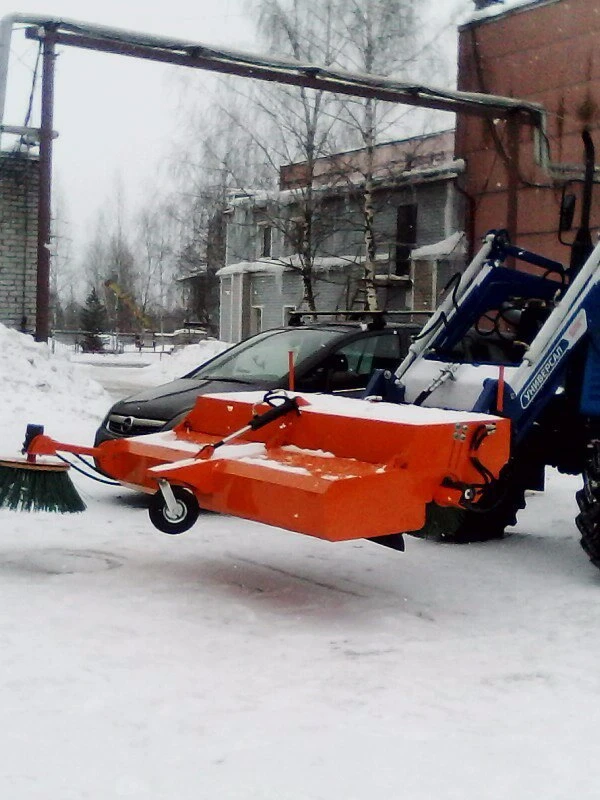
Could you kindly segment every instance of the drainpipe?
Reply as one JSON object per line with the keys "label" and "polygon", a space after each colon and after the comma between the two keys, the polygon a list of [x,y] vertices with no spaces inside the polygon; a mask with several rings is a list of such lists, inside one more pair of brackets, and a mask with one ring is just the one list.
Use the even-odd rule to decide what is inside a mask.
{"label": "drainpipe", "polygon": [[[507,228],[510,240],[516,243],[518,228],[518,206],[520,181],[519,158],[519,126],[514,117],[509,116],[507,120],[507,136],[508,140],[506,168],[507,172]],[[509,265],[514,267],[514,259],[509,259]]]}

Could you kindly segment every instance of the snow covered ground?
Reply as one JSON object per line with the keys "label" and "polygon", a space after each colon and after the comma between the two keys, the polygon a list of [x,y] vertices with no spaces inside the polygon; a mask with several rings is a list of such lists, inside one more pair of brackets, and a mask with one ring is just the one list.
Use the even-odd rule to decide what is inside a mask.
{"label": "snow covered ground", "polygon": [[[133,387],[140,389],[160,384],[182,376],[232,345],[216,340],[208,340],[200,344],[189,345],[181,349],[170,352],[144,350],[140,352],[131,345],[123,354],[75,354],[71,353],[71,358],[75,363],[88,365],[92,368],[89,373],[92,378],[101,376],[102,383],[110,392],[113,399],[121,399],[131,393]],[[105,402],[104,411],[108,407]]]}
{"label": "snow covered ground", "polygon": [[[600,577],[580,549],[574,524],[576,480],[551,473],[546,495],[532,495],[516,529],[503,541],[467,546],[438,545],[408,538],[404,555],[364,541],[332,544],[233,518],[206,515],[184,536],[169,537],[154,530],[139,496],[73,476],[89,510],[76,515],[0,513],[0,796],[9,800],[107,800],[120,797],[147,800],[501,800],[581,800],[600,796],[595,735],[600,718],[598,610],[600,606]],[[93,367],[74,362],[0,325],[0,453],[16,454],[27,422],[44,423],[51,436],[86,443],[112,400],[93,379]]]}

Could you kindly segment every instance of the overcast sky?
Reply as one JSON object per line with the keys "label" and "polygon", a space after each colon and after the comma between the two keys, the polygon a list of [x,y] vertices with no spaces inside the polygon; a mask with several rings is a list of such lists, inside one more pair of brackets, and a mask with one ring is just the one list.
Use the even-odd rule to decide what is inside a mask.
{"label": "overcast sky", "polygon": [[[98,206],[109,203],[117,174],[121,176],[125,191],[126,204],[132,207],[154,182],[162,154],[168,152],[176,121],[175,112],[179,96],[177,75],[186,70],[130,58],[61,47],[56,70],[54,127],[60,134],[53,147],[56,186],[66,207],[73,239],[77,242],[83,239],[83,228],[94,223]],[[243,49],[253,49],[251,20],[242,11],[243,0],[104,0],[16,0],[6,12],[39,13],[97,23]],[[13,33],[5,124],[20,125],[24,123],[37,44],[26,40],[21,31]],[[11,140],[3,136],[3,148],[11,144]]]}
{"label": "overcast sky", "polygon": [[[129,58],[62,47],[57,61],[54,126],[59,135],[54,147],[55,185],[64,206],[63,214],[70,223],[68,233],[77,246],[85,239],[86,229],[95,224],[99,207],[110,206],[117,174],[125,187],[125,208],[133,208],[148,191],[153,191],[162,157],[167,154],[180,116],[175,113],[180,96],[178,76],[189,73],[185,69]],[[258,49],[253,40],[253,23],[244,10],[246,0],[75,0],[16,0],[3,13],[28,12],[75,19],[252,51]],[[5,124],[24,124],[37,43],[28,41],[20,31],[13,34]],[[440,30],[440,16],[453,17],[458,8],[472,7],[469,0],[437,0],[432,31]],[[200,73],[209,85],[213,79],[209,73]],[[3,138],[3,147],[11,142]]]}

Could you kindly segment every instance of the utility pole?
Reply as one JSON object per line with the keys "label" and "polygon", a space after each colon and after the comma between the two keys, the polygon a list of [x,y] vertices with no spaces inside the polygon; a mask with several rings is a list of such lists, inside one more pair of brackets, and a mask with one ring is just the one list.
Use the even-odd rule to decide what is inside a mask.
{"label": "utility pole", "polygon": [[54,87],[56,28],[47,24],[39,34],[43,42],[43,56],[40,139],[38,222],[37,241],[36,327],[35,338],[39,342],[47,342],[49,337],[49,298],[51,219],[51,193]]}

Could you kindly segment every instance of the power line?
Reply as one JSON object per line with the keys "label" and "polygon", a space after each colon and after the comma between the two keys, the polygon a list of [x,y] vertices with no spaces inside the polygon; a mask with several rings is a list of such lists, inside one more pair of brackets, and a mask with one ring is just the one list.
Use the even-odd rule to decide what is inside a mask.
{"label": "power line", "polygon": [[32,80],[30,94],[29,96],[27,109],[24,121],[24,127],[28,127],[31,119],[34,96],[39,74],[39,68],[42,51],[42,42],[39,41],[35,64],[33,70]]}

